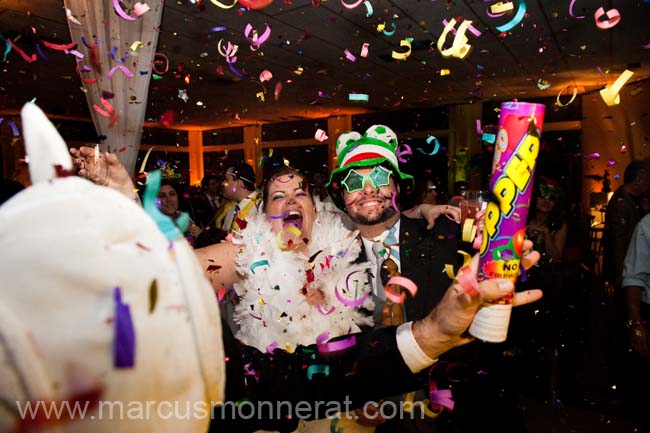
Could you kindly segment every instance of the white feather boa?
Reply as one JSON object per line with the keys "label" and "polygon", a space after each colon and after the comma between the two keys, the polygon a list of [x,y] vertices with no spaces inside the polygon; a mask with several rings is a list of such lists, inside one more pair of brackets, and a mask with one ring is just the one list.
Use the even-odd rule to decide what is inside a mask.
{"label": "white feather boa", "polygon": [[[234,285],[240,301],[235,308],[234,318],[240,327],[236,338],[264,352],[274,342],[287,351],[293,351],[297,345],[313,345],[320,334],[328,332],[330,338],[361,330],[359,326],[373,324],[372,316],[368,317],[357,309],[344,304],[335,295],[336,286],[340,296],[349,301],[360,299],[371,291],[365,272],[369,264],[353,264],[359,254],[361,246],[357,239],[357,232],[352,232],[345,228],[338,215],[332,212],[320,211],[315,221],[307,255],[281,250],[264,213],[257,215],[239,235],[235,242],[244,244],[237,258],[238,273],[243,277],[242,282]],[[321,289],[325,300],[319,308],[308,303],[301,290],[307,281],[306,271],[311,267],[315,278],[309,287]],[[372,312],[375,304],[369,295],[361,306]],[[311,266],[308,259],[319,251]]]}

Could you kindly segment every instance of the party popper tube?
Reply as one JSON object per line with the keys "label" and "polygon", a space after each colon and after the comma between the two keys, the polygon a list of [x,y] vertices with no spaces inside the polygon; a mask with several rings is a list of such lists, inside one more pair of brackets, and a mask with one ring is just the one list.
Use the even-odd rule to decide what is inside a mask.
{"label": "party popper tube", "polygon": [[[539,148],[544,115],[544,105],[524,102],[505,102],[501,104],[498,132],[495,148],[490,183],[491,198],[487,206],[480,250],[478,276],[479,281],[487,279],[504,278],[515,282],[520,272],[520,262],[533,185],[533,180]],[[512,306],[512,294],[497,300],[483,305],[477,313],[469,329],[469,333],[479,339],[489,342],[501,342],[506,339]]]}

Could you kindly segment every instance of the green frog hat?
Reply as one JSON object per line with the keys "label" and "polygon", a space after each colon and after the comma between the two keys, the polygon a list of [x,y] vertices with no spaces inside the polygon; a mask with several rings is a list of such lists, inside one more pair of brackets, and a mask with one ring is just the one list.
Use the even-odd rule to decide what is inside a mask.
{"label": "green frog hat", "polygon": [[354,131],[345,132],[338,137],[336,144],[338,167],[332,171],[329,182],[326,186],[329,194],[336,206],[341,210],[345,210],[341,185],[341,181],[352,167],[371,167],[379,165],[385,166],[391,170],[395,176],[402,180],[413,182],[413,177],[399,170],[397,151],[398,142],[397,136],[392,129],[384,125],[373,125],[362,135]]}

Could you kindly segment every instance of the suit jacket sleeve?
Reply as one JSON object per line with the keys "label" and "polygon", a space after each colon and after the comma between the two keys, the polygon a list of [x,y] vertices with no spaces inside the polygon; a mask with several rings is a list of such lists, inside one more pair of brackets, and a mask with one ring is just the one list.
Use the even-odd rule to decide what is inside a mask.
{"label": "suit jacket sleeve", "polygon": [[[293,354],[277,349],[272,353],[263,353],[254,348],[242,344],[234,338],[228,327],[224,326],[224,345],[226,353],[226,403],[215,408],[211,428],[213,432],[268,430],[292,431],[297,427],[299,417],[313,419],[333,415],[339,411],[359,407],[367,401],[377,401],[384,397],[395,395],[424,387],[426,375],[415,375],[410,372],[397,347],[395,327],[382,328],[365,333],[354,334],[357,343],[351,348],[327,355],[321,354],[316,346],[299,346]],[[238,411],[233,403],[247,401],[245,410]],[[305,406],[318,410],[305,410]],[[254,407],[255,413],[251,416],[250,412]],[[334,339],[341,340],[348,336]]]}

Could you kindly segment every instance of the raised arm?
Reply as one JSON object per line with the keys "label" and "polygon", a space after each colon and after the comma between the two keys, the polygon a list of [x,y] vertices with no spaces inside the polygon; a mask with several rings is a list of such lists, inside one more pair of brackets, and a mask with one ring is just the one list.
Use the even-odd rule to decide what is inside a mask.
{"label": "raised arm", "polygon": [[74,164],[77,169],[77,174],[99,185],[106,186],[122,193],[129,198],[140,201],[134,184],[130,175],[115,154],[107,153],[98,153],[95,148],[81,146],[83,147],[70,149]]}

